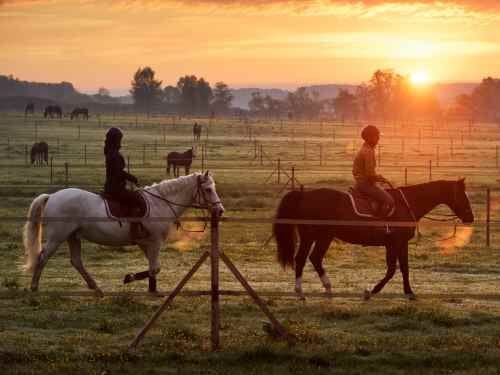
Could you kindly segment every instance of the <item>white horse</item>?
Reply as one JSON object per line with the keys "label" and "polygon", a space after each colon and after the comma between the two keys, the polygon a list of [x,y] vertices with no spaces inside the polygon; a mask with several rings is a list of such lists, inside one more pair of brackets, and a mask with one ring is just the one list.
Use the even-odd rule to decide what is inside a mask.
{"label": "white horse", "polygon": [[[69,244],[71,263],[79,272],[89,287],[99,295],[104,295],[95,281],[83,266],[81,258],[81,238],[100,245],[121,246],[133,244],[129,238],[130,226],[129,222],[108,221],[105,204],[101,196],[81,189],[70,188],[61,190],[53,194],[42,194],[34,199],[29,209],[23,235],[26,257],[25,270],[32,273],[31,291],[37,291],[41,273],[48,260],[65,240]],[[210,208],[214,214],[221,216],[225,210],[216,192],[213,178],[207,172],[203,174],[197,173],[171,180],[166,180],[145,188],[143,194],[150,206],[149,221],[147,217],[141,221],[150,234],[146,239],[135,241],[144,252],[149,262],[148,271],[140,274],[150,279],[150,292],[156,292],[156,275],[160,272],[159,252],[162,245],[175,225],[173,221],[155,220],[155,217],[175,220],[180,217],[187,208],[192,207]],[[46,232],[46,242],[42,248],[42,221]]]}

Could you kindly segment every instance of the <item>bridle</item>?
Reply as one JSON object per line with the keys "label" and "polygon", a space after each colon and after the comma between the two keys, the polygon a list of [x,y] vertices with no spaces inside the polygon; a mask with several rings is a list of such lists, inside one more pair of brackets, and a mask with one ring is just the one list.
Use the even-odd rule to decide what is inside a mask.
{"label": "bridle", "polygon": [[[160,195],[151,192],[145,189],[141,189],[139,190],[166,203],[175,217],[175,222],[177,229],[181,229],[186,232],[204,232],[207,228],[209,219],[208,210],[211,206],[218,204],[222,204],[220,200],[213,202],[209,200],[206,196],[203,186],[202,176],[200,174],[197,178],[197,186],[193,201],[196,203],[187,205],[175,202],[165,198]],[[183,228],[181,223],[179,217],[174,209],[174,206],[198,209],[203,211],[204,215],[203,217],[204,225],[202,230],[188,230]]]}
{"label": "bridle", "polygon": [[[459,216],[454,213],[450,214],[434,214],[434,217],[429,215],[425,215],[422,217],[430,221],[439,222],[454,222],[454,227],[453,234],[449,237],[437,240],[440,241],[444,241],[452,239],[456,237],[457,228]],[[417,238],[419,239],[421,235],[416,217],[411,207],[408,202],[404,193],[401,188],[397,190],[399,190],[416,226],[417,234]],[[451,206],[454,212],[456,211],[457,201],[457,188],[456,183],[453,186],[453,200]]]}

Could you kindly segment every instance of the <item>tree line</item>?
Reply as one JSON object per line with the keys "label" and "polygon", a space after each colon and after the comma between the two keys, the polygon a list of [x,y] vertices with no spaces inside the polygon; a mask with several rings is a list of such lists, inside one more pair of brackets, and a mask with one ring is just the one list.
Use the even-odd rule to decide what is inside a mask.
{"label": "tree line", "polygon": [[162,88],[162,81],[156,79],[154,70],[148,66],[137,70],[134,75],[131,84],[130,92],[133,98],[136,108],[147,113],[161,109],[186,115],[205,115],[214,113],[225,114],[229,112],[233,98],[228,85],[223,82],[217,82],[214,88],[211,87],[210,83],[201,77],[199,78],[194,75],[186,75],[179,78],[176,86],[168,85]]}
{"label": "tree line", "polygon": [[477,120],[500,122],[500,79],[496,79],[489,77],[487,77],[475,88],[471,94],[463,94],[458,96],[455,101],[454,114],[463,118],[467,118],[472,121]]}
{"label": "tree line", "polygon": [[317,92],[308,90],[304,87],[300,87],[296,91],[289,93],[287,97],[281,100],[272,98],[268,95],[264,96],[257,92],[253,93],[249,105],[250,111],[256,115],[268,117],[281,117],[286,116],[297,119],[310,119],[322,116],[332,116],[343,121],[349,119],[406,120],[417,117],[437,117],[441,112],[438,101],[430,90],[414,89],[410,83],[409,78],[401,75],[391,70],[377,70],[372,76],[369,82],[360,84],[353,93],[345,89],[340,89],[336,98],[320,99]]}

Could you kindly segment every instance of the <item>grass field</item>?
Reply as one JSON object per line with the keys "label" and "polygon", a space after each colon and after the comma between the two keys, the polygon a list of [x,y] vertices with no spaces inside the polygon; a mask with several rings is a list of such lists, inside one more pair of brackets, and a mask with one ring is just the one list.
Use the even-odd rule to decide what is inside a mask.
{"label": "grass field", "polygon": [[[381,171],[397,184],[404,184],[406,167],[408,184],[428,181],[430,159],[432,179],[467,177],[467,187],[477,222],[472,228],[458,227],[456,238],[448,239],[454,227],[422,222],[422,239],[410,243],[410,276],[415,293],[427,296],[411,302],[402,298],[384,298],[384,293],[402,293],[401,275],[397,274],[379,296],[366,303],[361,300],[362,290],[378,281],[385,272],[385,251],[381,248],[362,248],[334,242],[327,255],[326,268],[335,292],[359,293],[360,298],[309,298],[305,302],[292,298],[264,298],[274,314],[298,340],[293,347],[280,340],[262,324],[265,318],[247,297],[222,297],[221,352],[210,352],[210,302],[208,297],[179,297],[134,353],[126,353],[126,346],[162,300],[152,297],[64,297],[42,292],[85,291],[84,282],[70,264],[68,250],[64,245],[46,265],[38,295],[26,291],[30,278],[18,269],[22,261],[21,221],[1,221],[0,226],[0,373],[89,373],[94,374],[135,373],[267,373],[442,374],[498,374],[500,370],[500,300],[479,297],[498,293],[500,278],[500,239],[496,235],[497,226],[492,226],[491,248],[485,246],[485,207],[487,186],[492,189],[492,221],[498,220],[499,198],[497,186],[499,135],[495,124],[463,124],[437,125],[423,124],[382,126]],[[118,124],[125,132],[123,152],[130,159],[130,169],[144,185],[166,178],[163,157],[167,151],[181,151],[192,146],[191,126],[196,119],[184,119],[111,116],[75,122],[23,117],[13,113],[0,114],[0,218],[24,217],[32,199],[40,193],[55,191],[67,185],[98,191],[104,179],[102,144],[107,127]],[[235,120],[199,120],[205,127],[193,169],[201,169],[201,144],[207,152],[202,164],[213,172],[228,217],[272,217],[293,164],[298,181],[307,189],[323,185],[346,190],[351,183],[350,166],[361,124],[255,122],[246,123]],[[222,223],[221,228],[221,249],[229,256],[257,291],[293,291],[294,279],[292,271],[285,272],[276,264],[274,243],[262,247],[272,231],[269,224]],[[83,261],[105,292],[145,291],[148,283],[120,284],[125,273],[144,270],[147,262],[138,248],[105,248],[84,242]],[[171,290],[210,243],[209,234],[178,233],[162,250],[159,290]],[[25,163],[25,149],[38,139],[49,142],[53,164],[52,181],[49,167],[33,168]],[[188,290],[209,289],[210,281],[208,262],[187,286]],[[304,273],[304,291],[323,291],[310,264]],[[221,289],[241,289],[229,272],[221,264]],[[279,186],[276,173],[267,179],[276,168],[279,157],[282,169]],[[66,178],[64,163],[68,163],[69,174]]]}

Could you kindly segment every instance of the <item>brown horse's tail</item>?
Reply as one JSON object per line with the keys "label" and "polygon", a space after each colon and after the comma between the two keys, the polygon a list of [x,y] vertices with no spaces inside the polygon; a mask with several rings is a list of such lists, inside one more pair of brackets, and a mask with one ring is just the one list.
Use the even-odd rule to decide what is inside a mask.
{"label": "brown horse's tail", "polygon": [[[273,231],[277,244],[277,257],[280,264],[285,268],[288,266],[294,268],[294,259],[297,239],[296,230],[296,224],[290,224],[274,223],[273,227]],[[295,191],[291,191],[283,197],[277,210],[276,219],[297,219],[300,215],[298,211],[298,204],[301,196],[301,192]]]}

